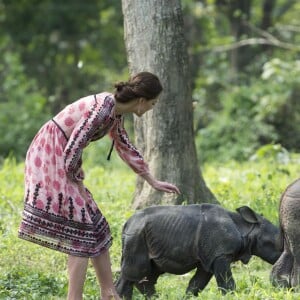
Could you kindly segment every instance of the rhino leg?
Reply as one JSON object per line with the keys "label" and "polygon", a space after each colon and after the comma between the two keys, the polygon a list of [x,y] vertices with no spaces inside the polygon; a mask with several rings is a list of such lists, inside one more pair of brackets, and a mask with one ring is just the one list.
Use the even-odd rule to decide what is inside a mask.
{"label": "rhino leg", "polygon": [[187,287],[186,293],[190,293],[196,296],[198,295],[199,291],[202,291],[206,286],[210,280],[213,275],[212,273],[208,272],[205,271],[202,267],[198,267],[195,274],[194,275],[189,282],[188,289]]}
{"label": "rhino leg", "polygon": [[293,266],[291,274],[291,287],[295,287],[300,285],[300,248],[299,250],[300,244],[300,239],[299,226],[291,228],[293,229],[288,228],[287,232],[290,248],[291,253],[293,257]]}
{"label": "rhino leg", "polygon": [[124,235],[123,244],[121,263],[121,273],[116,285],[117,292],[121,297],[125,297],[126,300],[130,300],[132,297],[133,286],[135,285],[144,278],[151,274],[151,262],[149,258],[148,251],[147,247],[141,235]]}
{"label": "rhino leg", "polygon": [[299,286],[300,282],[300,265],[295,258],[292,272],[291,281],[291,285],[292,287],[296,287]]}
{"label": "rhino leg", "polygon": [[133,289],[133,282],[130,281],[123,278],[121,274],[115,285],[116,287],[116,289],[120,297],[125,300],[130,300],[132,299]]}
{"label": "rhino leg", "polygon": [[155,285],[159,276],[163,273],[161,272],[160,272],[153,266],[150,273],[144,279],[140,281],[135,283],[135,285],[140,292],[148,298],[150,298],[156,293],[155,289]]}
{"label": "rhino leg", "polygon": [[281,213],[281,217],[283,225],[283,229],[286,243],[285,246],[291,254],[293,258],[293,266],[291,274],[291,286],[295,287],[300,285],[300,234],[299,230],[300,222],[300,198],[284,197],[285,202],[282,203]]}
{"label": "rhino leg", "polygon": [[291,287],[291,277],[293,266],[293,258],[292,254],[288,251],[285,250],[280,257],[273,266],[271,272],[271,276],[270,274],[271,281],[274,286],[289,287]]}
{"label": "rhino leg", "polygon": [[214,261],[213,266],[213,270],[217,283],[218,286],[221,290],[223,294],[231,290],[235,290],[235,283],[232,274],[230,266],[230,261],[225,257],[219,257]]}

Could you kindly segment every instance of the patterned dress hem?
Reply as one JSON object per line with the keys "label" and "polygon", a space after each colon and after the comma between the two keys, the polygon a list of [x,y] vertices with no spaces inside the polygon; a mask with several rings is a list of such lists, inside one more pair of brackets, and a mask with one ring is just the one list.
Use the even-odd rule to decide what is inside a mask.
{"label": "patterned dress hem", "polygon": [[27,203],[25,203],[23,214],[23,219],[20,226],[18,234],[20,238],[30,241],[45,247],[76,256],[89,257],[93,257],[97,256],[109,248],[112,243],[112,235],[111,237],[109,226],[105,218],[98,209],[94,211],[90,221],[93,223],[87,223],[71,220],[61,215],[60,216],[35,207]]}
{"label": "patterned dress hem", "polygon": [[94,253],[83,253],[79,250],[77,251],[73,249],[67,249],[64,247],[58,245],[54,245],[45,241],[41,241],[37,239],[30,235],[28,235],[22,232],[18,232],[18,237],[22,239],[42,246],[47,248],[71,255],[75,256],[91,258],[96,257],[102,254],[103,252],[108,250],[112,245],[112,238],[108,239],[105,243],[103,247],[101,249]]}

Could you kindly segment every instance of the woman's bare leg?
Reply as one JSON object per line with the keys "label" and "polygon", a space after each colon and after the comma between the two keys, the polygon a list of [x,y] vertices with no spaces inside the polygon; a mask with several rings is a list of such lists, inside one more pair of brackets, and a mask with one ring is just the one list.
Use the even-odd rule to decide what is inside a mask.
{"label": "woman's bare leg", "polygon": [[83,296],[83,289],[86,276],[86,274],[88,263],[88,258],[84,257],[80,257],[69,255],[68,258],[68,271],[69,279],[68,296],[67,300],[82,300]]}
{"label": "woman's bare leg", "polygon": [[118,295],[114,286],[113,281],[109,251],[107,250],[100,255],[91,259],[100,285],[101,291],[101,299],[104,300],[108,300],[112,299],[117,300],[121,300],[121,299]]}

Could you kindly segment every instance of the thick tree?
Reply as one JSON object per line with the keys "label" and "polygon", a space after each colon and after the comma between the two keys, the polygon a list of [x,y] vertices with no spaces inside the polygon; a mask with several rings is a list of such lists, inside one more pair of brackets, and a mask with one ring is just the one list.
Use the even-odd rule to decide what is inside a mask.
{"label": "thick tree", "polygon": [[200,170],[194,142],[192,96],[191,95],[189,66],[186,41],[184,35],[183,19],[180,0],[123,0],[122,5],[124,17],[124,26],[125,42],[127,50],[129,69],[132,74],[142,71],[149,71],[158,75],[162,82],[164,89],[155,108],[141,118],[135,118],[134,125],[136,136],[136,143],[143,153],[152,173],[156,178],[174,183],[183,191],[181,196],[166,194],[156,191],[141,179],[137,179],[136,191],[134,201],[134,207],[138,208],[155,204],[179,204],[185,201],[189,203],[216,202],[216,199],[205,183]]}

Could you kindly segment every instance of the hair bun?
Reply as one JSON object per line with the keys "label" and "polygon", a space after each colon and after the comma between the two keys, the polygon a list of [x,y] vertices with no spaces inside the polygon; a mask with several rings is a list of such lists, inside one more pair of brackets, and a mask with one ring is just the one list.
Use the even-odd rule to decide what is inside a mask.
{"label": "hair bun", "polygon": [[128,84],[124,82],[119,82],[115,84],[114,87],[115,87],[118,92],[119,90],[119,92],[123,90],[123,88]]}
{"label": "hair bun", "polygon": [[147,100],[155,99],[159,95],[163,88],[157,76],[149,72],[140,72],[125,82],[119,82],[114,85],[116,90],[114,94],[116,101],[122,103],[126,103],[134,99],[143,97]]}

